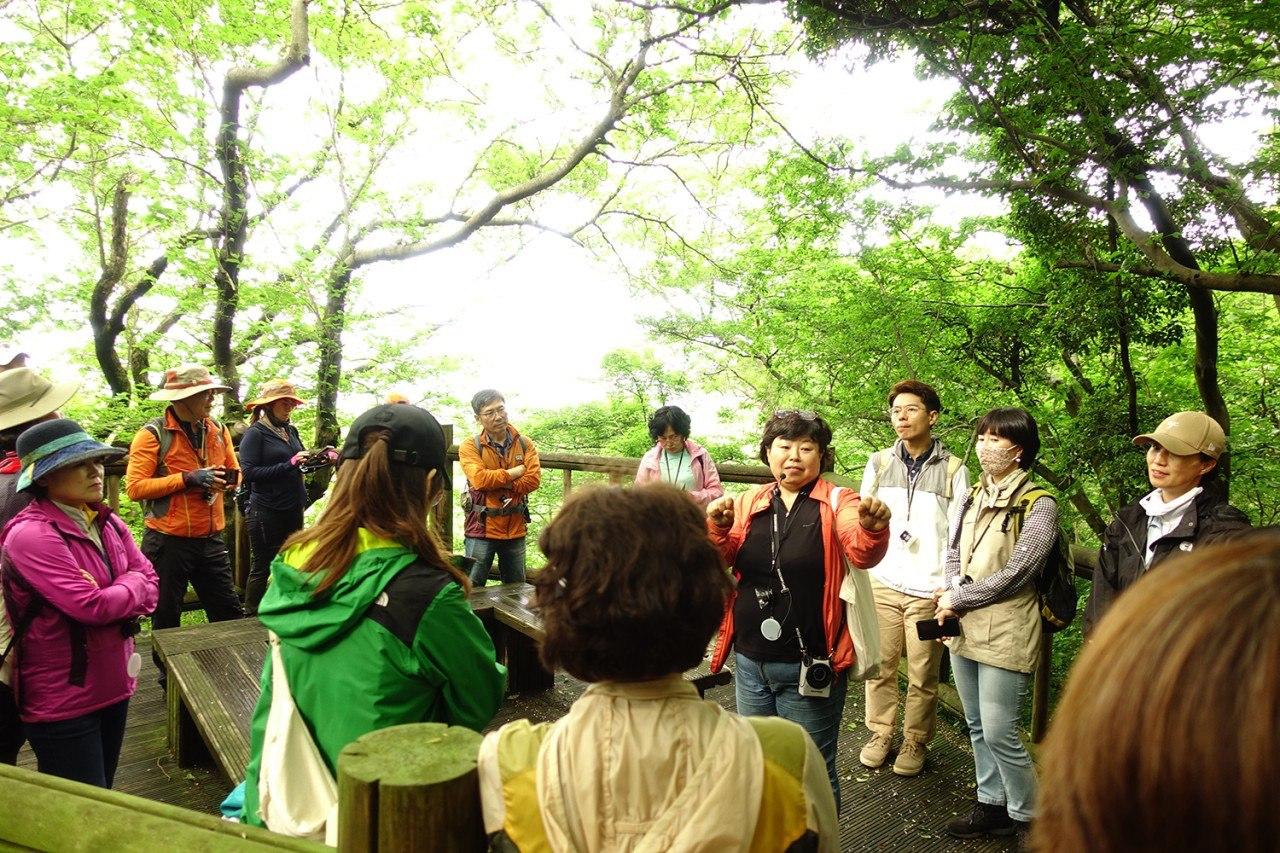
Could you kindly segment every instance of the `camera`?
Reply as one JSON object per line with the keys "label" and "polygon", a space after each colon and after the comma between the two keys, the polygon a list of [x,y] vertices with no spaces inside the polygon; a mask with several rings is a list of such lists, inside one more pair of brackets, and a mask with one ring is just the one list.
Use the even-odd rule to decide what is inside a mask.
{"label": "camera", "polygon": [[802,662],[800,668],[798,690],[799,695],[820,698],[825,698],[830,696],[835,674],[829,658],[812,658],[806,657]]}
{"label": "camera", "polygon": [[141,617],[134,617],[120,623],[120,627],[121,635],[125,638],[129,638],[138,634],[141,630]]}

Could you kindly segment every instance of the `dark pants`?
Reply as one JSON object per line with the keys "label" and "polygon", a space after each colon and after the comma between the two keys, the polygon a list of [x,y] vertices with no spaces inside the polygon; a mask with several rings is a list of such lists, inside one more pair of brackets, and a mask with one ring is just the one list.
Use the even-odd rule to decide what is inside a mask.
{"label": "dark pants", "polygon": [[251,568],[246,582],[245,613],[250,616],[257,615],[258,606],[266,590],[270,574],[270,566],[285,539],[290,535],[303,527],[304,513],[301,507],[294,510],[277,510],[251,505],[247,517],[248,533],[251,550]]}
{"label": "dark pants", "polygon": [[[210,622],[242,618],[244,613],[232,583],[229,556],[221,534],[202,537],[183,537],[164,534],[148,528],[144,534],[141,550],[151,561],[159,579],[158,603],[152,617],[152,629],[178,627],[188,583],[194,588]],[[153,650],[153,660],[160,671],[160,684],[165,684],[165,670]]]}
{"label": "dark pants", "polygon": [[105,788],[112,786],[125,731],[128,703],[127,699],[86,715],[62,721],[26,724],[26,733],[36,757],[39,772]]}
{"label": "dark pants", "polygon": [[25,740],[24,730],[10,685],[0,683],[0,764],[15,765],[18,754]]}

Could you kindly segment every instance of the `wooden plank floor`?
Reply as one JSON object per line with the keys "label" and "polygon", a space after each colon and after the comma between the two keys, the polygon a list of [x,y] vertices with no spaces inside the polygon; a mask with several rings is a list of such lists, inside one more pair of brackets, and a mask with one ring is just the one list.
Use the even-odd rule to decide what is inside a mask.
{"label": "wooden plank floor", "polygon": [[[850,685],[837,761],[844,804],[841,820],[842,851],[1012,851],[1016,846],[1009,840],[959,842],[944,836],[942,825],[968,808],[974,789],[972,757],[962,722],[943,714],[939,721],[939,731],[931,748],[925,772],[912,780],[896,777],[888,767],[872,771],[861,766],[856,758],[867,733],[862,726],[863,694],[860,683]],[[131,703],[125,740],[115,784],[117,790],[208,813],[216,813],[227,787],[214,767],[178,768],[167,752],[165,704],[150,657],[149,639],[140,638],[139,648],[144,664],[137,693]],[[512,696],[499,712],[491,727],[522,717],[540,721],[561,717],[581,692],[584,685],[558,673],[554,688],[544,693]],[[732,685],[711,690],[707,696],[732,709],[735,703]],[[27,747],[20,756],[19,765],[34,767],[34,758]]]}

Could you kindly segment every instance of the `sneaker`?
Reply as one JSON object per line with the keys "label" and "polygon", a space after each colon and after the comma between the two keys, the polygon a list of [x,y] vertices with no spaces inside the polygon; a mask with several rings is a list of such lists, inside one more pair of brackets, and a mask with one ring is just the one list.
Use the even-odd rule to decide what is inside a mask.
{"label": "sneaker", "polygon": [[891,749],[891,735],[875,733],[862,749],[859,756],[860,764],[870,768],[879,768],[886,762]]}
{"label": "sneaker", "polygon": [[927,749],[924,743],[917,740],[905,739],[902,745],[892,768],[895,774],[904,777],[912,777],[917,775],[922,771],[926,759]]}
{"label": "sneaker", "polygon": [[1015,832],[1015,822],[1008,815],[1005,805],[991,805],[977,801],[969,814],[952,821],[946,827],[946,832],[952,837],[964,839],[980,837],[984,835],[1009,836]]}

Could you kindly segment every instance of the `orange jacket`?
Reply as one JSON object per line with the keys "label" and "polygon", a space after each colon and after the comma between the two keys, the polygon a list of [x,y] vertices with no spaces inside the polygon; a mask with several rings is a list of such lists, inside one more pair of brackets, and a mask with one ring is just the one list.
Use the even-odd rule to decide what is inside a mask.
{"label": "orange jacket", "polygon": [[162,533],[184,537],[208,536],[220,532],[225,525],[223,492],[215,492],[212,504],[207,503],[203,489],[187,489],[181,474],[203,468],[216,467],[240,470],[229,433],[224,426],[220,428],[210,419],[205,420],[204,454],[198,453],[189,440],[171,406],[166,411],[164,428],[171,432],[171,442],[165,459],[166,475],[157,478],[159,442],[148,428],[139,429],[131,443],[125,478],[126,494],[135,501],[156,501],[155,512],[145,517],[145,526]]}
{"label": "orange jacket", "polygon": [[[485,507],[502,508],[505,500],[518,501],[539,488],[541,476],[539,456],[532,441],[522,437],[514,427],[507,425],[511,441],[505,455],[501,456],[484,432],[463,442],[459,447],[459,461],[470,487],[482,491]],[[508,515],[485,517],[485,538],[507,540],[525,536],[527,528],[523,513],[515,512]],[[513,479],[506,471],[520,464],[524,464],[526,470],[522,476]]]}
{"label": "orange jacket", "polygon": [[[839,494],[838,513],[833,513],[830,504],[832,483],[819,478],[808,498],[819,502],[824,549],[823,624],[828,646],[832,653],[832,664],[837,673],[851,668],[854,661],[853,644],[845,621],[846,605],[839,596],[844,570],[841,549],[856,569],[867,569],[879,563],[888,548],[889,528],[874,532],[866,530],[858,520],[859,495],[849,488]],[[778,485],[770,482],[753,491],[741,494],[734,500],[734,520],[730,528],[720,528],[708,519],[708,534],[729,565],[733,565],[753,519],[768,510]],[[727,658],[734,636],[734,605],[737,595],[736,589],[728,601],[711,663],[711,670],[718,673]],[[734,569],[734,578],[740,581],[741,575]]]}

